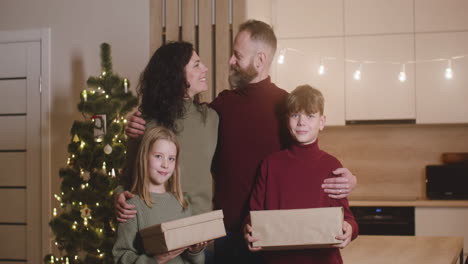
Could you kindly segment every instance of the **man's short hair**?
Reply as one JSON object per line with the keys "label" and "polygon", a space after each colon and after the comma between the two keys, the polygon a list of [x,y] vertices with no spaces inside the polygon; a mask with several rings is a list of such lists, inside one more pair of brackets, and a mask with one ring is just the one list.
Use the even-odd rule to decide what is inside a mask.
{"label": "man's short hair", "polygon": [[304,112],[310,114],[320,113],[322,116],[324,112],[324,98],[322,94],[319,90],[314,88],[309,85],[300,85],[289,94],[286,101],[286,113],[288,116],[294,113]]}
{"label": "man's short hair", "polygon": [[261,21],[251,19],[239,25],[239,32],[245,31],[250,33],[250,38],[256,41],[260,41],[268,45],[273,49],[273,54],[276,50],[277,46],[277,40],[274,32],[272,27],[266,23]]}

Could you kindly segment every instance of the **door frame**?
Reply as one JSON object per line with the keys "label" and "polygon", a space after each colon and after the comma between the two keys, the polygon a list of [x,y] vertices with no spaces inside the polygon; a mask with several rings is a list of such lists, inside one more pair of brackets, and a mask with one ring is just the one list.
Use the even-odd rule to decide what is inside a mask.
{"label": "door frame", "polygon": [[39,29],[18,30],[10,31],[0,31],[0,43],[29,42],[39,42],[40,44],[40,94],[40,129],[41,133],[40,148],[40,163],[41,167],[40,176],[41,207],[40,214],[40,229],[41,243],[40,248],[41,256],[28,256],[29,261],[33,263],[38,260],[33,258],[41,257],[40,259],[51,252],[51,232],[48,224],[51,217],[51,162],[50,139],[50,88],[51,38],[51,32],[50,28],[41,28]]}

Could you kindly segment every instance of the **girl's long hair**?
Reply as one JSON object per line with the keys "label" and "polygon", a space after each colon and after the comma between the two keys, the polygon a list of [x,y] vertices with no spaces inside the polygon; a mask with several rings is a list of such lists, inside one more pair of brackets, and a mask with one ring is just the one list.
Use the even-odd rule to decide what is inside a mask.
{"label": "girl's long hair", "polygon": [[[144,118],[155,120],[158,124],[168,128],[177,133],[179,129],[176,126],[176,120],[184,117],[186,110],[184,106],[184,102],[187,98],[187,91],[189,84],[186,79],[185,67],[190,61],[194,50],[192,44],[187,42],[180,41],[178,42],[171,42],[160,47],[154,54],[148,63],[141,75],[138,87],[138,94],[141,100],[141,104],[139,109],[143,114]],[[206,120],[207,105],[200,103],[199,95],[195,95],[193,99],[195,105],[197,109],[202,115],[202,122]]]}
{"label": "girl's long hair", "polygon": [[156,127],[146,131],[140,144],[137,155],[134,172],[134,179],[131,192],[138,194],[145,202],[148,207],[151,207],[155,203],[152,199],[149,191],[150,177],[148,166],[148,163],[150,151],[154,143],[158,140],[166,140],[174,143],[177,151],[175,169],[172,175],[165,184],[166,190],[174,195],[184,209],[187,208],[188,204],[183,195],[180,179],[179,160],[180,147],[175,134],[169,129],[162,127]]}

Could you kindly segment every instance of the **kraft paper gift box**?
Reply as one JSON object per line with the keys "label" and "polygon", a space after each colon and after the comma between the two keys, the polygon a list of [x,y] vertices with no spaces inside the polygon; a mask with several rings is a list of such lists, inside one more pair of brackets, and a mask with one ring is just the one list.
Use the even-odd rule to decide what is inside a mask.
{"label": "kraft paper gift box", "polygon": [[150,255],[161,254],[176,249],[215,239],[226,235],[223,219],[223,213],[221,209],[214,211],[189,217],[166,222],[148,227],[139,231],[142,238],[146,254]]}
{"label": "kraft paper gift box", "polygon": [[282,250],[299,249],[322,248],[330,247],[332,245],[341,243],[343,241],[335,239],[336,236],[343,234],[342,228],[344,215],[342,207],[329,207],[325,208],[298,209],[280,210],[275,210],[253,211],[250,212],[252,228],[253,228],[252,236],[260,239],[252,244],[255,247],[261,247],[266,250]]}

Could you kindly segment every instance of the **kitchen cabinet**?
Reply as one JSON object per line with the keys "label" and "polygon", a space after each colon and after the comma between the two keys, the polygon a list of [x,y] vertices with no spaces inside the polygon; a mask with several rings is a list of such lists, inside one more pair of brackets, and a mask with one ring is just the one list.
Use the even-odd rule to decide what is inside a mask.
{"label": "kitchen cabinet", "polygon": [[[379,120],[391,120],[412,119],[416,118],[414,70],[414,64],[406,64],[406,62],[414,60],[414,34],[397,34],[399,35],[375,36],[368,36],[346,37],[345,44],[346,67],[345,74],[346,108],[346,121]],[[405,68],[406,80],[402,82],[398,79],[399,74],[403,67]],[[355,74],[360,71],[359,78]]]}
{"label": "kitchen cabinet", "polygon": [[[280,65],[274,62],[272,68],[272,80],[289,92],[298,85],[308,83],[323,91],[326,102],[326,113],[329,125],[342,125],[349,121],[400,120],[416,120],[416,124],[433,124],[468,123],[468,92],[466,88],[468,81],[467,71],[468,67],[468,17],[466,13],[468,2],[460,0],[416,0],[412,1],[398,0],[393,1],[375,0],[338,1],[304,0],[290,1],[284,0],[264,0],[260,1],[247,1],[248,17],[266,20],[272,24],[278,38],[278,53],[285,49],[285,63]],[[450,62],[454,78],[448,79],[443,75]],[[323,62],[326,74],[318,76],[317,69]],[[406,75],[406,81],[399,81],[399,75],[403,68]],[[355,80],[354,74],[360,68],[360,80]]]}
{"label": "kitchen cabinet", "polygon": [[468,215],[468,207],[415,207],[415,230],[416,236],[464,236],[464,248],[465,256],[468,252],[468,227],[467,223]]}
{"label": "kitchen cabinet", "polygon": [[[468,32],[448,32],[444,33],[431,33],[417,34],[416,39],[417,61],[421,61],[432,60],[439,57],[442,60],[416,64],[416,98],[417,112],[416,123],[421,124],[465,123],[468,123],[468,88],[467,90],[468,77],[466,73],[468,68]],[[446,78],[445,72],[450,63],[453,74],[453,78]],[[451,58],[465,55],[457,59],[447,60]]]}
{"label": "kitchen cabinet", "polygon": [[[278,44],[278,50],[283,50],[285,58],[283,64],[278,64],[275,58],[272,67],[272,79],[279,87],[284,89],[289,92],[299,85],[308,84],[321,91],[325,100],[325,106],[324,113],[326,117],[326,126],[345,125],[345,90],[344,92],[343,38],[323,38],[319,39],[279,39]],[[323,61],[325,69],[325,73],[321,75],[317,72],[322,58],[329,56],[334,58]]]}

